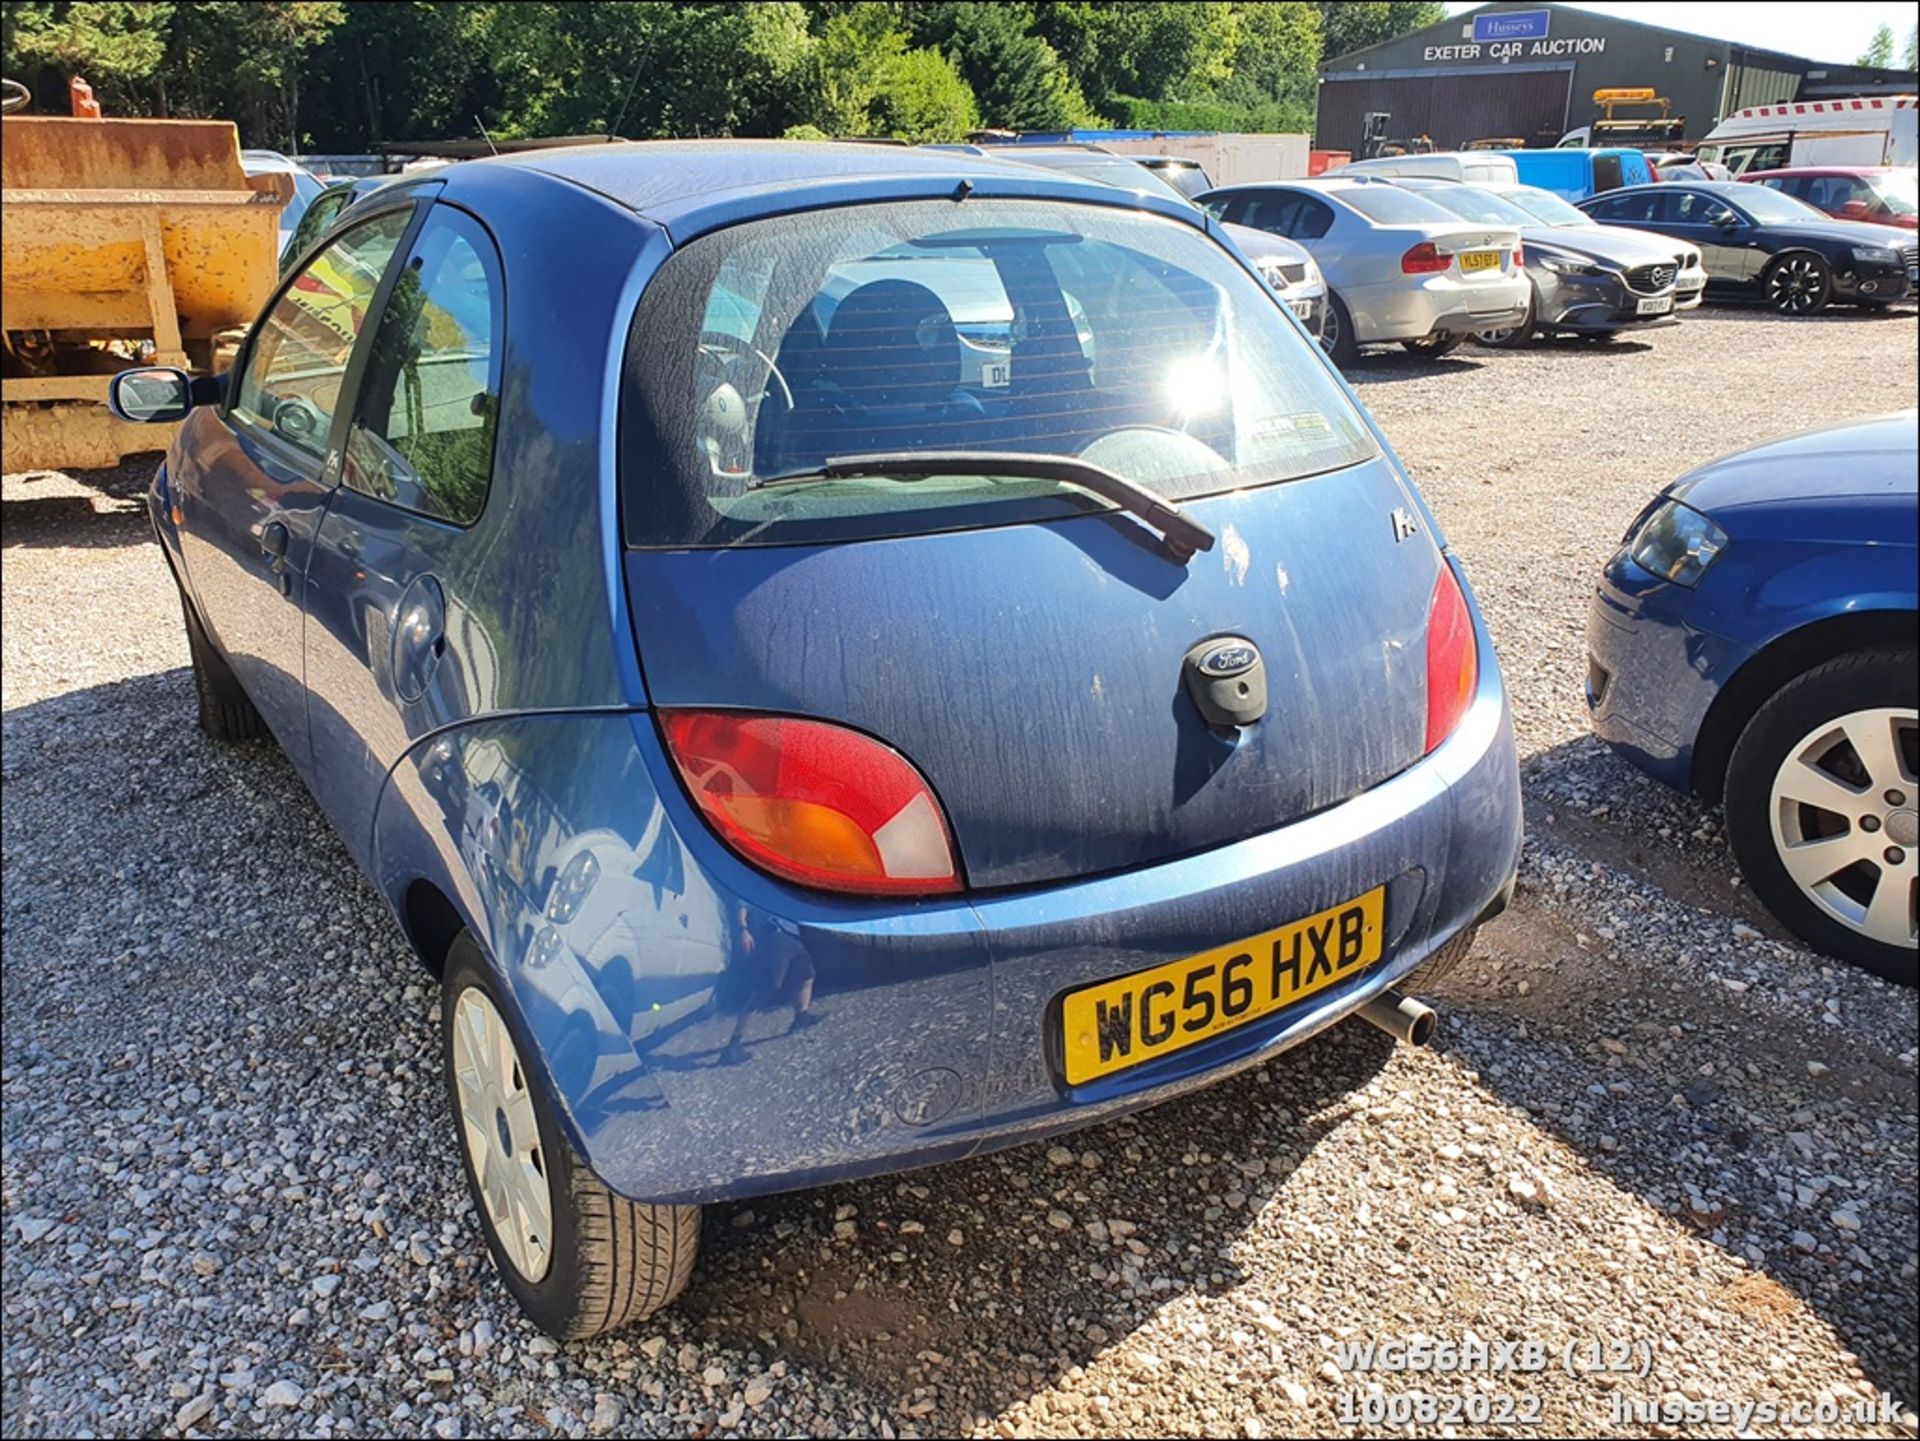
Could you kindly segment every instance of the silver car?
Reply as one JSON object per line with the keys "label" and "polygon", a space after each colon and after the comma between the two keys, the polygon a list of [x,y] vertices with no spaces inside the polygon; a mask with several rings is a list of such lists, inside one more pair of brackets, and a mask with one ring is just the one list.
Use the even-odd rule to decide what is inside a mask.
{"label": "silver car", "polygon": [[1674,309],[1678,311],[1698,308],[1703,298],[1707,277],[1699,249],[1662,234],[1620,226],[1604,226],[1553,192],[1536,187],[1517,184],[1487,184],[1479,187],[1503,198],[1533,216],[1542,225],[1560,229],[1600,230],[1615,235],[1624,235],[1646,241],[1675,258],[1677,269],[1674,285]]}
{"label": "silver car", "polygon": [[1248,226],[1290,238],[1307,247],[1326,275],[1329,293],[1323,342],[1337,365],[1351,362],[1361,347],[1397,343],[1418,354],[1446,353],[1477,332],[1519,325],[1527,314],[1532,291],[1523,269],[1518,228],[1467,222],[1386,179],[1324,177],[1316,180],[1224,186],[1200,197],[1200,203],[1224,223]]}
{"label": "silver car", "polygon": [[[1199,203],[1164,177],[1159,168],[1148,163],[1153,157],[1137,160],[1089,143],[1003,144],[990,147],[943,145],[928,148],[966,151],[1076,175],[1096,182],[1173,199],[1192,206]],[[1234,245],[1314,337],[1326,345],[1323,329],[1327,314],[1325,281],[1307,248],[1265,231],[1228,224],[1220,226],[1225,238]]]}

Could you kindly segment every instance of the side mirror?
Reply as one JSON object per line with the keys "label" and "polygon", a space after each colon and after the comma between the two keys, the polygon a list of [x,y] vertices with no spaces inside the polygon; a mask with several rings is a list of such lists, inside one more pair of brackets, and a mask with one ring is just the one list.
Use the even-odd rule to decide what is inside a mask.
{"label": "side mirror", "polygon": [[1739,228],[1741,222],[1736,214],[1728,210],[1724,210],[1713,214],[1712,223],[1723,230],[1729,231]]}
{"label": "side mirror", "polygon": [[1859,199],[1854,199],[1844,202],[1839,215],[1850,220],[1863,221],[1867,219],[1871,212],[1871,207],[1867,201]]}
{"label": "side mirror", "polygon": [[136,423],[171,423],[184,420],[195,403],[193,382],[185,371],[172,367],[143,367],[119,372],[113,376],[108,389],[108,403],[111,413],[121,420]]}

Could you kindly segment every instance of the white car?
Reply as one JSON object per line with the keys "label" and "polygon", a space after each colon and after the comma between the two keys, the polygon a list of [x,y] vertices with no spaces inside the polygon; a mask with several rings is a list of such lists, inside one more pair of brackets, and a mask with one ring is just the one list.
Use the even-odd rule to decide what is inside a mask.
{"label": "white car", "polygon": [[1677,268],[1674,284],[1674,307],[1676,311],[1697,308],[1703,299],[1707,276],[1699,249],[1671,237],[1648,231],[1616,226],[1600,227],[1597,221],[1553,192],[1536,187],[1516,184],[1481,186],[1537,218],[1541,225],[1570,229],[1603,228],[1642,239],[1675,256]]}
{"label": "white car", "polygon": [[1532,289],[1524,271],[1517,227],[1470,223],[1386,179],[1328,176],[1313,180],[1256,183],[1224,187],[1204,194],[1198,201],[1221,221],[1283,235],[1303,245],[1318,263],[1329,289],[1323,343],[1337,364],[1346,365],[1362,347],[1397,343],[1416,353],[1442,355],[1476,333],[1516,327],[1526,318]]}

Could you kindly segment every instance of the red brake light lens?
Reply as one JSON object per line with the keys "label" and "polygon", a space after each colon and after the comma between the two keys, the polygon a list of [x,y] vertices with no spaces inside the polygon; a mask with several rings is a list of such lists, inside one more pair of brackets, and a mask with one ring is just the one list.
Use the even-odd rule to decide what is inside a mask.
{"label": "red brake light lens", "polygon": [[1408,274],[1425,274],[1443,272],[1451,266],[1452,254],[1441,252],[1435,244],[1429,241],[1419,243],[1404,253],[1401,259],[1401,269]]}
{"label": "red brake light lens", "polygon": [[1451,734],[1470,705],[1477,685],[1477,652],[1472,623],[1462,590],[1450,564],[1443,557],[1440,572],[1430,603],[1426,644],[1427,709],[1425,751],[1430,753]]}
{"label": "red brake light lens", "polygon": [[748,862],[776,876],[809,887],[862,894],[923,895],[954,893],[962,888],[945,818],[929,786],[910,762],[893,749],[859,732],[824,722],[753,713],[686,710],[659,713],[668,751],[694,802],[721,839]]}
{"label": "red brake light lens", "polygon": [[1524,267],[1524,244],[1517,242],[1514,248],[1513,254],[1514,268],[1519,269]]}

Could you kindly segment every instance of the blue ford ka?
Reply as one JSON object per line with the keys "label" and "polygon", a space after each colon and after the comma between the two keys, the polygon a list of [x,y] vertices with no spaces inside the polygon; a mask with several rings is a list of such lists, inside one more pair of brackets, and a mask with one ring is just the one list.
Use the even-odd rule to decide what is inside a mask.
{"label": "blue ford ka", "polygon": [[1100,1121],[1254,1065],[1355,1011],[1418,1041],[1433,1015],[1396,988],[1453,962],[1512,892],[1521,820],[1512,727],[1488,635],[1431,516],[1382,437],[1297,322],[1192,207],[985,158],[891,147],[714,141],[546,151],[399,180],[356,201],[294,265],[224,380],[148,368],[115,379],[122,418],[184,423],[153,484],[151,515],[182,598],[203,727],[217,739],[272,734],[441,980],[446,1079],[474,1201],[501,1276],[536,1324],[567,1337],[618,1327],[669,1302],[689,1280],[701,1204],[958,1158]]}

